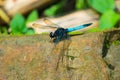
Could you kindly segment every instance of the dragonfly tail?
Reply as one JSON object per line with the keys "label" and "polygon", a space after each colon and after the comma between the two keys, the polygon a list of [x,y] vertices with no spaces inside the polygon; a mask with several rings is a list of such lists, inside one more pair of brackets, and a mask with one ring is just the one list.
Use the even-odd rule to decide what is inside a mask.
{"label": "dragonfly tail", "polygon": [[90,26],[92,23],[87,23],[89,24],[85,24],[82,26],[86,27]]}
{"label": "dragonfly tail", "polygon": [[90,26],[92,23],[87,23],[89,24],[85,24],[78,26],[70,28],[65,29],[67,30],[67,32],[71,32],[77,30],[79,30],[86,27]]}

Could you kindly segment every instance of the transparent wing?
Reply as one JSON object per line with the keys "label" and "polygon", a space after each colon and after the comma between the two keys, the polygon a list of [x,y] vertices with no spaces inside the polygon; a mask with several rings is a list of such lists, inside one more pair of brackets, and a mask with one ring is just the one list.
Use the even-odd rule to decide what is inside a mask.
{"label": "transparent wing", "polygon": [[49,26],[45,26],[37,23],[33,23],[32,26],[32,27],[37,28],[45,29],[50,28]]}
{"label": "transparent wing", "polygon": [[55,28],[61,28],[61,27],[54,23],[49,20],[50,19],[44,18],[44,22],[50,27]]}

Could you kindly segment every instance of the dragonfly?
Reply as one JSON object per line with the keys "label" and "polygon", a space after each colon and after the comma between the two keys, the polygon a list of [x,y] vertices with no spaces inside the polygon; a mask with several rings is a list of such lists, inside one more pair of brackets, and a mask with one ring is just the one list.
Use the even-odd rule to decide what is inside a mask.
{"label": "dragonfly", "polygon": [[[55,52],[59,53],[59,55],[57,63],[56,70],[58,69],[60,65],[60,61],[62,61],[62,64],[65,56],[66,58],[65,59],[67,60],[65,60],[67,64],[66,63],[66,67],[70,67],[69,66],[68,62],[69,63],[68,61],[67,63],[68,59],[66,56],[68,55],[68,48],[71,42],[70,37],[68,33],[73,31],[80,30],[81,29],[89,26],[93,24],[91,23],[89,23],[78,26],[73,27],[69,28],[65,28],[61,27],[58,25],[50,21],[50,20],[46,18],[45,17],[43,21],[49,26],[47,26],[45,27],[57,28],[54,32],[50,32],[49,35],[50,38],[54,40],[53,41],[55,44],[57,44],[59,45],[57,47],[57,45],[55,45],[55,46],[52,51],[51,53],[57,53]],[[59,44],[58,43],[63,40],[64,40],[63,43],[62,47],[61,45],[60,47]],[[36,24],[36,23],[32,25],[37,27],[38,26],[42,26],[44,25]],[[59,49],[61,50],[58,50]]]}
{"label": "dragonfly", "polygon": [[[50,38],[54,40],[52,41],[57,44],[58,43],[62,40],[69,39],[69,37],[68,33],[71,32],[82,29],[91,25],[93,24],[91,23],[89,23],[78,26],[73,27],[69,28],[65,28],[61,27],[58,25],[50,21],[49,19],[45,18],[43,20],[48,26],[45,27],[57,28],[54,32],[50,32],[49,35]],[[33,26],[44,26],[42,25],[38,24],[34,23]]]}

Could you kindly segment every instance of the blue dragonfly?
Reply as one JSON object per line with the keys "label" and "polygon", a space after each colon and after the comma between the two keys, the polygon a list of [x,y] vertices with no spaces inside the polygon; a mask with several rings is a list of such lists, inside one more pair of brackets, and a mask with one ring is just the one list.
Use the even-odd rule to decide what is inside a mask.
{"label": "blue dragonfly", "polygon": [[66,28],[66,29],[57,25],[58,24],[55,24],[46,18],[45,17],[44,22],[48,25],[50,26],[48,27],[57,28],[54,32],[50,32],[49,37],[50,35],[51,40],[53,37],[53,42],[56,43],[57,43],[62,40],[67,39],[69,39],[69,37],[68,33],[74,31],[82,29],[91,25],[93,24],[91,23],[89,23],[78,26],[73,27],[69,28]]}
{"label": "blue dragonfly", "polygon": [[[69,68],[69,61],[68,63],[69,59],[65,56],[68,56],[68,48],[71,42],[70,37],[68,34],[70,32],[82,29],[91,25],[92,25],[92,23],[84,24],[82,25],[69,28],[66,28],[66,29],[57,25],[58,24],[55,24],[47,19],[44,19],[44,22],[48,25],[54,28],[58,28],[53,32],[49,32],[51,33],[49,35],[51,39],[52,37],[55,44],[56,44],[60,42],[61,40],[65,40],[63,42],[63,46],[62,44],[61,48],[58,46],[60,50],[57,51],[60,51],[57,63],[56,69],[57,71],[60,65],[60,61],[62,61],[63,64],[65,58],[66,65],[65,63],[64,65],[67,67],[65,68]],[[56,45],[55,46],[55,47],[52,52],[53,54],[54,52],[54,50],[58,49]]]}
{"label": "blue dragonfly", "polygon": [[[66,28],[66,29],[62,27],[61,27],[54,23],[49,20],[50,19],[44,18],[43,20],[48,26],[43,27],[45,28],[46,27],[57,28],[54,32],[50,32],[49,36],[50,36],[51,39],[53,39],[53,42],[56,43],[60,42],[62,40],[69,39],[69,37],[68,33],[71,32],[82,29],[91,25],[93,24],[91,23],[89,23],[78,26],[73,27],[69,28]],[[36,23],[35,23],[34,22],[33,26],[37,27],[44,26]]]}
{"label": "blue dragonfly", "polygon": [[[57,50],[60,51],[59,54],[58,60],[56,68],[56,71],[58,69],[60,65],[59,66],[61,60],[63,63],[63,58],[66,57],[64,56],[68,54],[68,48],[70,44],[70,37],[68,33],[73,31],[82,29],[91,25],[92,25],[92,23],[84,24],[82,25],[69,28],[66,28],[66,29],[57,25],[58,24],[55,24],[46,18],[43,20],[48,26],[45,27],[57,28],[54,32],[50,32],[49,36],[51,37],[49,38],[52,38],[54,43],[57,44],[61,41],[64,40],[63,42],[63,46],[62,44],[61,49],[60,47],[60,46],[55,45],[55,46],[52,51],[52,53],[56,53],[53,51],[57,51],[55,50],[59,49],[61,50]],[[35,26],[42,26],[44,25],[37,24],[32,25]],[[70,66],[68,64],[67,63],[66,67]],[[57,48],[58,46],[59,48]],[[68,61],[67,59],[66,61]]]}

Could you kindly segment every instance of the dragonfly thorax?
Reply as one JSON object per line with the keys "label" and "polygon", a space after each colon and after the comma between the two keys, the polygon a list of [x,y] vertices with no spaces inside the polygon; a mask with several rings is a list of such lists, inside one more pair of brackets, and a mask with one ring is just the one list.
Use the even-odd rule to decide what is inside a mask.
{"label": "dragonfly thorax", "polygon": [[54,41],[57,42],[61,40],[62,40],[68,36],[67,32],[68,34],[67,29],[62,28],[58,28],[55,32],[50,32],[49,36],[52,38],[54,38]]}

